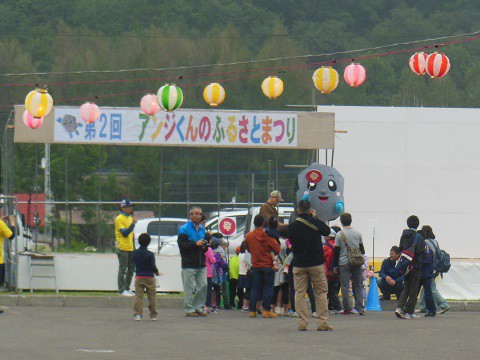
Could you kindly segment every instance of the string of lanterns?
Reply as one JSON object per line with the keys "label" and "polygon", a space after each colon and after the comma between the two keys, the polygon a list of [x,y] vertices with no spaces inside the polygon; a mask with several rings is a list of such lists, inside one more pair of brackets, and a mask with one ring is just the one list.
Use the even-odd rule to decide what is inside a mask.
{"label": "string of lanterns", "polygon": [[[183,100],[183,91],[174,84],[167,84],[159,88],[157,94],[147,94],[141,99],[140,107],[146,115],[153,116],[161,109],[167,112],[173,111],[181,107]],[[27,94],[25,101],[26,110],[23,114],[23,123],[32,129],[36,129],[42,125],[44,118],[51,110],[53,106],[53,100],[47,89],[39,87]],[[429,55],[419,52],[410,57],[409,64],[410,69],[419,76],[427,74],[432,78],[442,78],[449,72],[450,62],[447,56],[442,53],[435,52]],[[322,66],[313,73],[312,80],[315,88],[323,94],[329,94],[337,88],[339,81],[339,73],[331,66]],[[362,65],[354,61],[344,69],[344,79],[348,85],[355,88],[361,86],[366,79],[366,70]],[[226,96],[225,90],[220,84],[213,82],[204,88],[203,95],[205,102],[212,107],[216,107],[222,104]],[[270,76],[263,80],[261,87],[263,94],[270,99],[276,99],[283,93],[284,87],[283,81],[275,76]],[[80,116],[85,122],[90,124],[99,119],[101,112],[96,103],[86,102],[80,108]]]}

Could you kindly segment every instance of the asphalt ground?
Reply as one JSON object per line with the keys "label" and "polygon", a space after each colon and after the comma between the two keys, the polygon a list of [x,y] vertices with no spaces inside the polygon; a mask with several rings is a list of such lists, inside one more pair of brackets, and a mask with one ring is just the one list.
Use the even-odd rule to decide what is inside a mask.
{"label": "asphalt ground", "polygon": [[133,310],[125,308],[14,306],[5,308],[5,313],[0,315],[0,359],[195,359],[403,359],[480,359],[480,312],[448,312],[433,318],[423,318],[416,320],[397,319],[391,311],[367,312],[367,316],[349,315],[331,315],[329,323],[335,327],[333,332],[318,332],[313,318],[307,332],[298,332],[296,318],[280,317],[276,319],[248,318],[248,314],[237,310],[225,311],[203,318],[187,318],[181,309],[159,309],[158,322],[148,320],[148,310],[143,311],[146,319],[133,322]]}

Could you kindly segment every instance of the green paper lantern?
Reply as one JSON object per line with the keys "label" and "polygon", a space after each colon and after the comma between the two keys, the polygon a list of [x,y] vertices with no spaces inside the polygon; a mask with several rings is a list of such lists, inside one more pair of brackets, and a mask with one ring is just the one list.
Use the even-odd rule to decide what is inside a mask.
{"label": "green paper lantern", "polygon": [[160,107],[165,111],[172,111],[179,108],[182,104],[183,100],[183,93],[181,89],[175,85],[166,84],[159,89],[157,93],[157,100]]}

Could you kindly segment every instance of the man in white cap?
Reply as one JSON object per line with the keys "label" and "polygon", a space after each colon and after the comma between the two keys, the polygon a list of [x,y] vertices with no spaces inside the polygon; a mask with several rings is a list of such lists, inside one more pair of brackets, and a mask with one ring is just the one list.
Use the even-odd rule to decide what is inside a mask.
{"label": "man in white cap", "polygon": [[119,260],[118,285],[119,294],[123,296],[134,296],[134,293],[130,289],[133,275],[135,271],[135,267],[132,256],[132,253],[134,249],[133,232],[137,219],[137,218],[133,216],[133,203],[127,199],[123,199],[120,205],[121,212],[115,220],[116,252]]}
{"label": "man in white cap", "polygon": [[[270,197],[269,198],[261,207],[259,213],[265,220],[268,224],[268,220],[272,217],[274,217],[274,219],[278,221],[278,211],[276,207],[277,206],[279,202],[284,202],[284,199],[283,199],[280,191],[276,190],[275,190],[270,193]],[[283,225],[283,224],[279,222],[279,226]]]}

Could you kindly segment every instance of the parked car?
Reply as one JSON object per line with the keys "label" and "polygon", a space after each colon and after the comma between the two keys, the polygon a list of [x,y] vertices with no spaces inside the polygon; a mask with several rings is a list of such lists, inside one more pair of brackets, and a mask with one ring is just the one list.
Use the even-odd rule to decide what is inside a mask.
{"label": "parked car", "polygon": [[179,228],[189,221],[185,218],[175,218],[163,217],[161,218],[147,218],[138,220],[134,229],[134,234],[135,248],[138,248],[138,236],[143,233],[148,233],[151,237],[151,242],[148,249],[156,253],[173,255],[178,253],[178,245],[176,250],[171,248],[175,248]]}
{"label": "parked car", "polygon": [[[218,224],[219,218],[230,217],[235,217],[237,226],[237,235],[226,238],[229,242],[228,255],[235,254],[235,250],[242,242],[245,238],[245,234],[254,229],[253,220],[255,216],[259,213],[261,207],[252,207],[249,209],[234,209],[230,210],[226,209],[213,213],[211,218],[207,221],[206,226],[207,230],[210,230],[214,232],[218,232]],[[279,217],[279,221],[284,224],[288,224],[289,222],[290,216],[294,209],[293,207],[278,207]]]}

